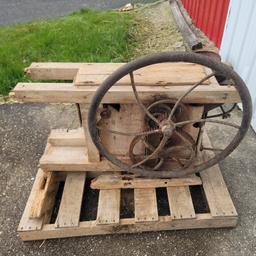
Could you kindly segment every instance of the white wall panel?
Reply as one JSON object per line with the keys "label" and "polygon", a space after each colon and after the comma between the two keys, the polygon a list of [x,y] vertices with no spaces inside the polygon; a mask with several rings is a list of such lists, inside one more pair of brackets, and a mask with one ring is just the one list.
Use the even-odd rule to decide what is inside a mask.
{"label": "white wall panel", "polygon": [[223,37],[221,48],[221,54],[223,61],[227,61],[233,65],[235,70],[239,73],[246,83],[250,91],[252,97],[253,107],[253,115],[252,126],[256,132],[256,0],[231,0]]}

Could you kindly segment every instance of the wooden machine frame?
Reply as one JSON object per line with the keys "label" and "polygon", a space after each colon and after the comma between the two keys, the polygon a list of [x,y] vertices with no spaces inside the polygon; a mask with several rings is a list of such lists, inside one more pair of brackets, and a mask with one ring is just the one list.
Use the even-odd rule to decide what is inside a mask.
{"label": "wooden machine frame", "polygon": [[[87,117],[89,104],[97,88],[107,76],[123,64],[119,63],[33,63],[25,72],[34,80],[61,80],[65,82],[46,82],[18,83],[10,94],[16,101],[28,102],[77,103],[81,111],[82,127],[75,130],[52,130],[49,136],[45,151],[39,162],[39,169],[23,215],[18,228],[18,232],[22,240],[35,240],[76,236],[164,230],[202,228],[233,227],[237,224],[238,216],[222,176],[220,169],[217,165],[199,174],[183,178],[171,179],[148,179],[136,178],[132,175],[122,175],[121,170],[100,156],[89,135],[87,125]],[[171,63],[173,73],[168,73],[167,78],[163,78],[163,73],[157,76],[146,78],[148,74],[137,74],[137,78],[143,77],[139,81],[138,92],[143,100],[148,101],[155,93],[169,97],[177,97],[189,88],[194,81],[199,81],[198,76],[209,73],[208,69],[195,64]],[[201,103],[236,103],[241,100],[235,89],[231,86],[220,86],[213,76],[208,82],[199,86],[186,98],[184,102]],[[99,190],[99,197],[97,201],[97,215],[95,219],[86,221],[80,221],[80,215],[84,193],[85,183],[89,176],[97,177],[91,182],[91,187]],[[129,82],[124,78],[119,85],[112,88],[101,103],[120,103],[125,105],[134,103],[134,96]],[[134,216],[130,218],[120,218],[120,209],[121,191],[125,189],[132,189],[134,194]],[[205,213],[196,213],[190,191],[190,186],[200,186],[206,199],[209,211]],[[160,216],[158,211],[156,188],[165,188],[167,192],[170,214],[166,216]],[[60,181],[65,183],[56,219],[51,224],[51,218]],[[202,115],[202,108],[190,106],[191,115]],[[210,143],[208,136],[204,134],[203,143],[209,147]],[[174,74],[178,77],[173,83],[165,82],[170,80]],[[212,152],[207,152],[200,157],[204,158],[211,156]],[[194,132],[191,126],[190,132]],[[154,69],[159,69],[158,65]]]}

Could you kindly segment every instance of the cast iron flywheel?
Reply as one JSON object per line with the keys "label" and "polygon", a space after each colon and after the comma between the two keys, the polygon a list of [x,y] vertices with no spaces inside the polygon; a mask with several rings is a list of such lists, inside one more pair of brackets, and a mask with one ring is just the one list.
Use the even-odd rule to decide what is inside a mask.
{"label": "cast iron flywheel", "polygon": [[[209,57],[193,53],[178,52],[155,54],[139,58],[124,65],[109,76],[96,91],[91,103],[88,116],[88,124],[90,135],[100,154],[122,170],[139,176],[153,178],[168,178],[181,177],[202,171],[216,164],[225,158],[237,147],[244,137],[250,125],[252,110],[251,98],[248,90],[245,84],[238,74],[228,66],[222,63],[209,58]],[[110,153],[102,143],[100,136],[100,127],[97,126],[97,111],[104,96],[109,90],[113,86],[126,75],[130,75],[131,84],[134,94],[137,103],[145,115],[145,121],[149,129],[146,131],[139,131],[136,133],[127,133],[120,131],[108,131],[116,134],[134,137],[129,148],[130,164],[119,159],[114,155]],[[136,88],[136,82],[134,78],[133,72],[141,68],[152,65],[166,62],[183,62],[199,64],[211,69],[212,73],[207,75],[202,79],[193,85],[181,96],[177,99],[160,99],[156,100],[147,107],[140,98]],[[209,116],[206,111],[200,119],[192,120],[187,119],[183,113],[183,120],[179,116],[179,112],[186,113],[186,105],[182,100],[198,86],[213,76],[221,76],[231,81],[240,96],[243,112],[242,120],[240,125],[214,118],[217,115]],[[236,134],[230,143],[222,150],[217,150],[211,158],[196,164],[194,160],[198,150],[203,150],[200,146],[200,137],[195,140],[186,132],[181,128],[188,124],[196,125],[201,128],[207,122],[224,125],[237,130]],[[134,152],[134,148],[137,143],[143,143],[148,154],[144,156],[137,156]],[[171,157],[172,161],[176,161],[179,169],[171,169],[164,166],[164,160]],[[178,138],[184,142],[181,146],[173,146],[172,141],[174,137]],[[215,107],[222,107],[221,105],[212,107],[208,105],[204,107],[208,110]],[[154,143],[150,142],[152,137],[154,137]],[[200,131],[198,136],[202,135]]]}

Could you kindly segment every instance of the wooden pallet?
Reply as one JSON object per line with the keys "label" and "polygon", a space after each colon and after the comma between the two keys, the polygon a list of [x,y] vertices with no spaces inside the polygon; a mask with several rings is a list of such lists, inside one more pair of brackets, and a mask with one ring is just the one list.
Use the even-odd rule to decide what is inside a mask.
{"label": "wooden pallet", "polygon": [[[82,220],[82,216],[81,212],[89,212],[92,199],[88,200],[86,198],[87,190],[89,185],[86,181],[87,177],[87,172],[67,172],[45,171],[39,169],[23,215],[18,228],[18,232],[22,240],[36,240],[80,236],[121,233],[129,233],[149,231],[207,228],[233,227],[236,226],[238,218],[237,213],[222,176],[219,166],[217,165],[201,173],[199,177],[193,177],[187,180],[158,180],[154,183],[150,181],[145,180],[143,188],[141,179],[133,179],[126,188],[123,179],[115,179],[115,186],[109,187],[109,179],[93,180],[92,187],[103,188],[99,190],[99,196],[95,198],[93,204],[97,206],[97,215],[95,214],[94,218],[87,220]],[[127,217],[123,217],[120,204],[125,196],[123,193],[127,187],[132,191],[133,209],[130,209],[132,216]],[[198,212],[191,190],[195,186],[200,186],[202,193],[205,197],[205,202],[208,206],[205,212]],[[159,212],[159,201],[162,197],[156,194],[157,187],[161,187],[167,194],[167,209],[169,213],[164,215]],[[60,205],[56,208],[56,203],[59,192],[59,187],[64,181],[64,187],[62,195],[59,195]],[[63,146],[63,141],[61,142],[55,135],[55,143],[59,146]],[[204,137],[204,145],[209,147],[210,143],[208,137]],[[211,153],[204,153],[203,158],[209,158]]]}

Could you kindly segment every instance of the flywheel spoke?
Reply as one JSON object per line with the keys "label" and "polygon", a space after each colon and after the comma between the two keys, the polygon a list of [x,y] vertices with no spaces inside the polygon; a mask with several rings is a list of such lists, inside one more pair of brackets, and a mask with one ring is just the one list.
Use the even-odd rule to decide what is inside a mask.
{"label": "flywheel spoke", "polygon": [[152,170],[154,171],[159,169],[163,164],[164,162],[164,158],[160,158],[159,162],[154,166]]}
{"label": "flywheel spoke", "polygon": [[131,83],[135,97],[138,104],[148,117],[154,121],[155,123],[159,125],[160,124],[158,120],[152,115],[144,105],[140,99],[135,85],[134,76],[132,71],[130,74],[130,77]]}
{"label": "flywheel spoke", "polygon": [[154,159],[157,155],[158,157],[158,155],[165,145],[169,138],[168,136],[164,136],[161,141],[157,147],[151,154],[141,161],[131,166],[132,168],[137,167],[142,164],[151,159]]}
{"label": "flywheel spoke", "polygon": [[161,133],[161,129],[149,130],[149,131],[133,132],[126,132],[116,131],[111,129],[100,127],[98,126],[97,128],[102,131],[104,131],[115,134],[119,135],[128,136],[145,136],[158,133]]}
{"label": "flywheel spoke", "polygon": [[153,146],[143,139],[141,140],[145,147],[151,151],[152,153],[155,149]]}
{"label": "flywheel spoke", "polygon": [[180,140],[181,139],[188,144],[190,145],[194,144],[182,133],[184,132],[175,130],[174,132],[179,138],[180,136]]}
{"label": "flywheel spoke", "polygon": [[182,167],[183,169],[184,166],[182,162],[181,162],[179,158],[176,157],[172,157],[172,159],[178,163],[180,167]]}
{"label": "flywheel spoke", "polygon": [[180,104],[184,97],[185,97],[191,92],[198,86],[210,78],[215,75],[215,72],[212,73],[206,76],[198,82],[196,83],[191,87],[181,96],[179,98],[176,102],[168,118],[168,120],[172,120],[171,119],[175,112],[179,104]]}
{"label": "flywheel spoke", "polygon": [[204,122],[216,123],[232,127],[239,129],[240,127],[241,126],[232,123],[220,120],[210,119],[200,119],[196,120],[191,120],[179,122],[174,125],[177,127],[181,127],[188,124],[195,123],[206,123]]}

